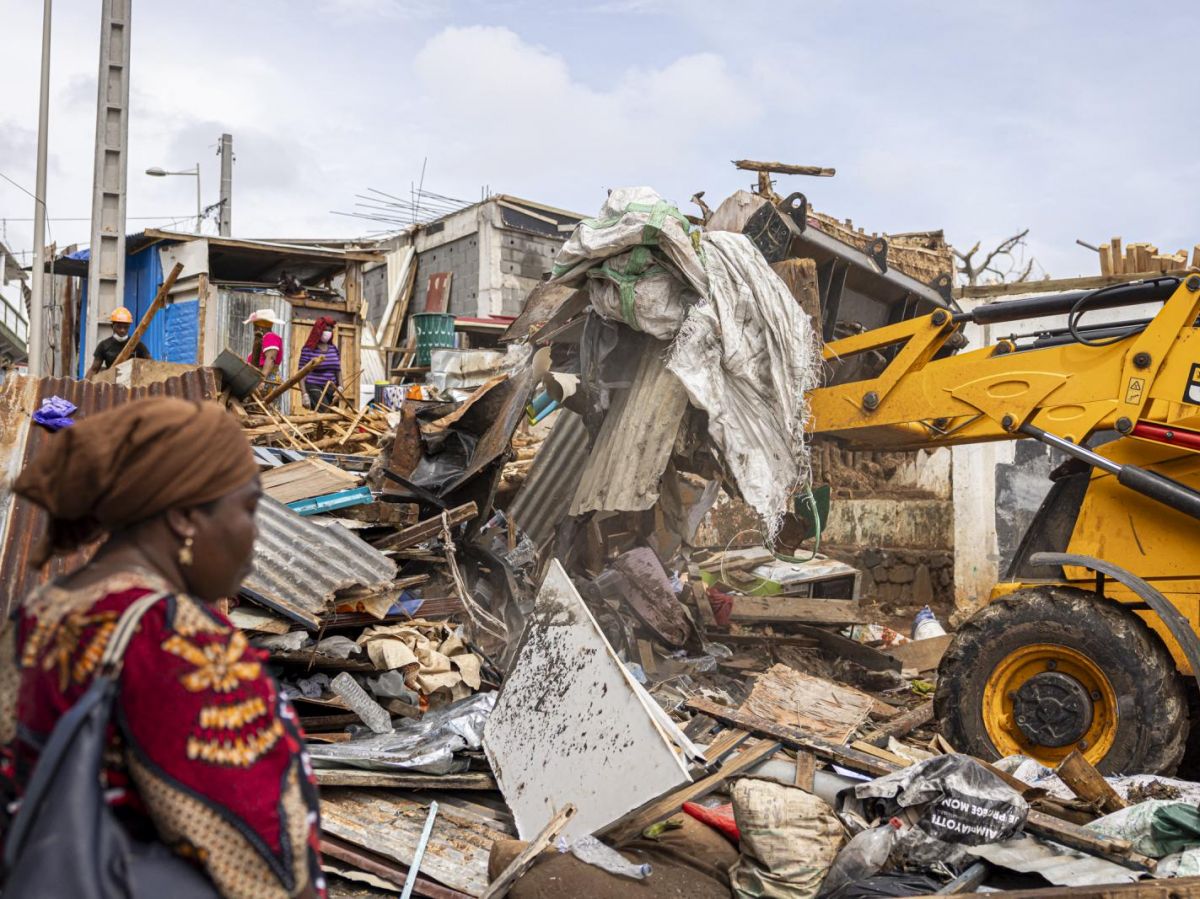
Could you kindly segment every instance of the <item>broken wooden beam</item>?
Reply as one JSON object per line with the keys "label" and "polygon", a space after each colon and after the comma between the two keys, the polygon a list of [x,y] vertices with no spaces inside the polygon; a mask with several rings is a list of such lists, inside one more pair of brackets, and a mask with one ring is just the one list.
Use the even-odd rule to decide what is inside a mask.
{"label": "broken wooden beam", "polygon": [[856,624],[863,621],[858,601],[838,599],[816,599],[781,596],[754,596],[736,595],[734,599],[730,621],[749,624],[770,623],[797,623],[840,625]]}
{"label": "broken wooden beam", "polygon": [[407,527],[417,523],[419,516],[418,504],[375,501],[371,503],[337,510],[333,513],[336,517],[360,521],[366,523],[384,526]]}
{"label": "broken wooden beam", "polygon": [[888,647],[884,652],[900,661],[903,668],[921,671],[929,671],[937,668],[943,655],[953,639],[953,635],[941,635]]}
{"label": "broken wooden beam", "polygon": [[800,175],[822,177],[833,177],[836,173],[836,168],[806,165],[796,165],[770,161],[760,161],[743,159],[733,161],[734,166],[740,170],[772,174]]}
{"label": "broken wooden beam", "polygon": [[1073,750],[1060,764],[1056,770],[1059,777],[1079,799],[1091,804],[1101,813],[1109,814],[1128,807],[1129,803],[1119,795],[1105,779],[1077,750]]}
{"label": "broken wooden beam", "polygon": [[489,884],[481,899],[500,899],[507,894],[512,885],[531,868],[539,856],[554,840],[565,827],[576,812],[576,807],[569,802],[556,813],[533,840],[510,863],[498,877]]}
{"label": "broken wooden beam", "polygon": [[427,775],[401,771],[378,771],[348,768],[344,769],[314,768],[318,786],[325,787],[341,786],[346,787],[383,787],[399,789],[496,790],[497,786],[492,776],[484,772],[468,772],[439,775]]}
{"label": "broken wooden beam", "polygon": [[715,790],[731,777],[743,773],[778,750],[781,744],[773,740],[763,740],[731,757],[714,773],[698,781],[683,786],[622,817],[601,831],[600,836],[613,845],[620,846],[637,838],[649,826],[679,811],[686,802],[697,801]]}
{"label": "broken wooden beam", "polygon": [[861,738],[862,742],[879,747],[886,747],[889,738],[901,738],[933,720],[933,702],[929,701],[892,719],[882,726],[868,733]]}
{"label": "broken wooden beam", "polygon": [[[425,520],[404,529],[396,534],[376,540],[373,545],[379,550],[398,550],[411,547],[437,536],[442,532],[444,526],[442,514]],[[451,527],[455,526],[469,520],[477,515],[478,511],[475,502],[468,502],[443,513]]]}
{"label": "broken wooden beam", "polygon": [[832,742],[794,727],[784,725],[701,698],[687,700],[686,707],[729,725],[776,741],[789,748],[811,751],[818,757],[833,761],[842,766],[874,776],[882,776],[898,770],[897,766],[862,752]]}
{"label": "broken wooden beam", "polygon": [[1104,858],[1114,863],[1133,870],[1155,872],[1156,860],[1133,851],[1130,841],[1101,835],[1085,828],[1034,809],[1030,809],[1024,827],[1025,831],[1088,854]]}
{"label": "broken wooden beam", "polygon": [[162,309],[171,290],[184,267],[182,263],[177,262],[161,284],[150,306],[144,314],[136,328],[127,340],[110,367],[115,368],[132,357],[142,337],[145,333],[156,314]]}
{"label": "broken wooden beam", "polygon": [[312,360],[265,395],[262,399],[262,404],[269,404],[298,383],[314,369],[323,362],[325,357],[321,355]]}

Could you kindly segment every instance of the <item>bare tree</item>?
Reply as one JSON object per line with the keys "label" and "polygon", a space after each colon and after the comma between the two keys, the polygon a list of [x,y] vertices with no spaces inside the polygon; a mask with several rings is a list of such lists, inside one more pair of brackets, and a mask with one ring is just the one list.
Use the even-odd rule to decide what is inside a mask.
{"label": "bare tree", "polygon": [[975,286],[987,275],[987,281],[994,283],[1001,282],[1013,283],[1029,281],[1037,261],[1032,257],[1025,261],[1026,237],[1030,231],[1026,229],[1002,241],[993,249],[987,252],[979,262],[975,262],[975,255],[981,251],[981,242],[977,241],[975,245],[964,253],[952,248],[954,256],[960,261],[957,271],[965,280],[967,286]]}

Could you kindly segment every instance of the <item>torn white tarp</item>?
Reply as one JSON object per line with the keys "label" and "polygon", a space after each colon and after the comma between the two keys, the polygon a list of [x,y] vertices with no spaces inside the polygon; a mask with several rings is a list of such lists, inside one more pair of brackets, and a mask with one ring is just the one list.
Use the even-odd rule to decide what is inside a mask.
{"label": "torn white tarp", "polygon": [[596,312],[663,339],[674,339],[666,366],[682,383],[692,404],[708,412],[708,431],[745,500],[763,517],[772,533],[796,489],[808,475],[806,392],[817,385],[819,354],[814,328],[782,281],[744,234],[694,231],[677,209],[647,187],[613,190],[597,218],[580,223],[556,257],[555,278],[568,283],[588,278],[597,285],[589,293]]}
{"label": "torn white tarp", "polygon": [[674,726],[648,709],[653,700],[646,697],[618,659],[558,561],[552,560],[515,660],[484,731],[484,750],[522,838],[531,840],[568,801],[579,809],[562,834],[568,839],[596,832],[645,802],[690,781],[684,761],[674,745]]}

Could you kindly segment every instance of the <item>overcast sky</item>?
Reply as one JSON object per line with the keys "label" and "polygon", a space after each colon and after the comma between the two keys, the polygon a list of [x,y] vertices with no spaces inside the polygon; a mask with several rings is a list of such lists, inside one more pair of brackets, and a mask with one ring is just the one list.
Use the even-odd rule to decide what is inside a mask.
{"label": "overcast sky", "polygon": [[[473,201],[487,188],[591,214],[611,187],[645,183],[684,206],[697,189],[711,202],[752,181],[728,162],[745,157],[837,167],[835,179],[781,178],[779,193],[803,190],[815,207],[877,232],[943,228],[956,246],[993,242],[1029,226],[1031,253],[1053,277],[1098,273],[1096,256],[1073,241],[1147,240],[1170,252],[1200,242],[1200,160],[1194,132],[1200,93],[1181,38],[1200,29],[1200,3],[1162,2],[1146,17],[1127,2],[787,2],[783,0],[635,0],[439,2],[410,0],[220,0],[195,3],[134,1],[128,231],[167,222],[135,221],[140,216],[174,217],[187,230],[195,207],[194,180],[144,176],[146,167],[202,168],[205,204],[218,198],[217,138],[225,130],[235,139],[234,235],[252,237],[316,237],[364,234],[378,226],[339,217],[367,187],[408,195],[427,159],[426,188]],[[90,215],[100,4],[95,0],[55,0],[48,203],[52,219]],[[0,97],[0,173],[33,190],[41,16],[37,0],[0,0],[0,60],[4,60],[4,90]],[[13,248],[28,250],[33,200],[0,178],[0,218]],[[88,240],[88,222],[52,221],[52,238],[62,244]]]}

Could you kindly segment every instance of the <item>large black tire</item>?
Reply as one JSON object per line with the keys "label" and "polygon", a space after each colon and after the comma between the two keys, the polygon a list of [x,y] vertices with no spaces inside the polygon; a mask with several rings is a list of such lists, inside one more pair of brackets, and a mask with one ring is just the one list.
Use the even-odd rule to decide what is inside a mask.
{"label": "large black tire", "polygon": [[940,662],[934,712],[945,738],[955,748],[991,761],[1000,755],[989,734],[983,720],[984,687],[1001,662],[1024,647],[1040,644],[1062,645],[1087,657],[1105,674],[1116,696],[1117,721],[1111,747],[1095,764],[1103,774],[1174,773],[1184,753],[1189,727],[1188,706],[1185,691],[1173,660],[1161,641],[1137,615],[1115,602],[1074,588],[1050,586],[1018,590],[987,605],[961,627]]}

